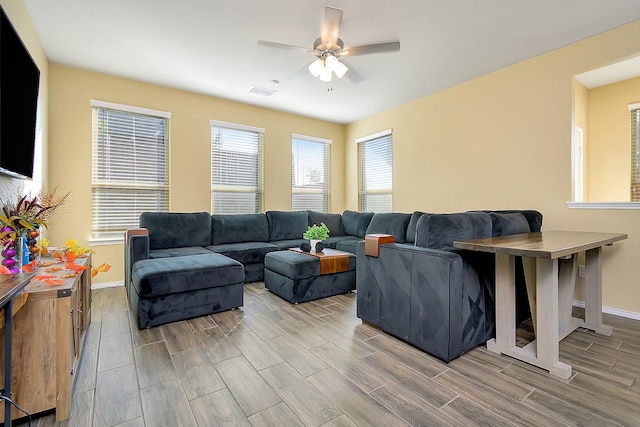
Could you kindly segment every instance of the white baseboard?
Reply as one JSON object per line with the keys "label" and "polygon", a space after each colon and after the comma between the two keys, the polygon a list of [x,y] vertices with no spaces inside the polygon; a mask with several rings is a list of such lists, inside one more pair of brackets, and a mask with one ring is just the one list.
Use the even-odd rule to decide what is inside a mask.
{"label": "white baseboard", "polygon": [[117,282],[109,282],[96,284],[92,284],[91,289],[92,287],[92,290],[115,287],[124,286],[124,282],[123,281],[119,281]]}
{"label": "white baseboard", "polygon": [[[602,308],[602,312],[605,313],[636,320],[640,320],[640,313],[629,311],[612,308],[604,306]],[[584,308],[586,304],[582,301],[578,301],[574,300],[573,303],[574,306]]]}

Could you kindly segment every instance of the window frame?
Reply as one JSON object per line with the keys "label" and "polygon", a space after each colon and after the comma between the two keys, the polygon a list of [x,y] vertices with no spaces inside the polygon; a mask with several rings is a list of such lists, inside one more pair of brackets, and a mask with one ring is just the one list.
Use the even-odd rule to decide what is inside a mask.
{"label": "window frame", "polygon": [[[264,207],[264,139],[265,129],[247,125],[215,120],[210,120],[210,178],[211,189],[210,212],[213,214],[225,214],[248,213],[243,211],[226,211],[216,212],[214,208],[216,192],[222,193],[255,194],[256,200],[255,213],[259,213],[263,211]],[[214,128],[222,129],[234,132],[242,132],[255,133],[257,137],[257,154],[255,171],[256,171],[254,191],[250,191],[246,189],[242,189],[243,186],[218,184],[214,184],[215,165],[214,164]],[[218,176],[229,176],[221,171]]]}
{"label": "window frame", "polygon": [[640,103],[634,103],[628,105],[630,116],[630,154],[631,162],[630,166],[631,170],[630,183],[630,202],[640,202]]}
{"label": "window frame", "polygon": [[[307,210],[312,210],[326,213],[330,212],[331,202],[331,148],[332,140],[328,139],[298,134],[293,133],[291,139],[291,209],[296,211]],[[323,150],[322,169],[323,179],[322,184],[322,188],[302,188],[302,186],[296,184],[296,178],[300,177],[296,175],[297,169],[301,165],[296,163],[296,156],[295,154],[296,144],[300,142],[321,145]],[[323,206],[320,210],[309,204],[303,206],[303,201],[298,201],[299,205],[296,205],[295,196],[304,194],[311,195],[322,195],[323,200],[322,202]]]}
{"label": "window frame", "polygon": [[[97,193],[101,190],[120,190],[133,191],[140,190],[141,196],[151,191],[159,192],[164,196],[160,202],[164,211],[168,211],[170,204],[170,178],[169,163],[170,141],[170,121],[173,113],[158,110],[91,99],[90,104],[92,111],[92,159],[91,192],[92,196],[91,215],[91,236],[88,242],[93,245],[120,243],[124,241],[124,231],[119,228],[108,230],[100,230],[95,226],[98,221],[96,210],[104,203],[103,209],[113,206],[113,202],[99,202]],[[108,172],[102,169],[98,160],[101,155],[97,120],[101,110],[108,110],[140,117],[144,116],[164,120],[163,163],[164,171],[158,175],[161,179],[152,183],[142,181],[116,179],[105,179],[101,177]],[[139,214],[132,220],[125,228],[135,228],[139,226]],[[134,166],[128,173],[132,176],[137,176]],[[130,138],[135,142],[136,136],[131,134]],[[112,159],[116,156],[106,154]],[[106,149],[104,142],[102,149]],[[154,207],[157,211],[158,204]]]}
{"label": "window frame", "polygon": [[[358,207],[360,211],[385,212],[393,212],[393,146],[392,129],[388,129],[367,136],[356,139],[358,156]],[[388,178],[390,188],[378,189],[366,189],[366,159],[364,159],[366,144],[382,143],[388,140],[389,159],[388,160],[391,166]],[[385,195],[389,194],[389,203],[388,210],[381,210],[371,209],[367,201],[368,196],[379,195]]]}

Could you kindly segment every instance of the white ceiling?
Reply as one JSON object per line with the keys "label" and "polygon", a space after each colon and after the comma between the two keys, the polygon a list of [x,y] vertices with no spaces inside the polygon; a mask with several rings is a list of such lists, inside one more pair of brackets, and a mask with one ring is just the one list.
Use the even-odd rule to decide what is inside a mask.
{"label": "white ceiling", "polygon": [[[180,0],[24,0],[51,62],[82,68],[341,123],[348,123],[616,27],[640,18],[639,0],[334,0],[330,2],[314,0]],[[345,78],[334,81],[332,92],[327,85],[307,73],[296,73],[315,59],[310,53],[257,46],[258,38],[310,47],[319,35],[325,5],[344,10],[340,36],[348,46],[400,40],[401,52],[352,57],[347,63],[365,78],[363,82],[355,85]],[[277,94],[267,97],[247,92],[251,85],[278,90]],[[273,79],[281,82],[277,87],[270,84]]]}

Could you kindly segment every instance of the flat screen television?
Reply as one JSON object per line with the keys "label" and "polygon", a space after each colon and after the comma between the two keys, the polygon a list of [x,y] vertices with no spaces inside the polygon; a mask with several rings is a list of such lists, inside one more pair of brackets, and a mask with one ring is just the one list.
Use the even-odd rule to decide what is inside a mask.
{"label": "flat screen television", "polygon": [[0,173],[19,178],[32,178],[36,130],[36,121],[40,71],[1,7],[0,8]]}

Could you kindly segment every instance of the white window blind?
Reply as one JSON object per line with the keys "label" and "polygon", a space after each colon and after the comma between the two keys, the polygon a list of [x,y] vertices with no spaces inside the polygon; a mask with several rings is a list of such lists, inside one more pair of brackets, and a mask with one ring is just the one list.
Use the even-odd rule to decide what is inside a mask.
{"label": "white window blind", "polygon": [[640,136],[639,132],[640,126],[640,104],[633,104],[628,107],[630,107],[631,159],[631,173],[630,202],[636,202],[640,201]]}
{"label": "white window blind", "polygon": [[292,138],[292,210],[312,210],[322,212],[328,212],[330,200],[330,140],[309,137],[294,134]]}
{"label": "white window blind", "polygon": [[172,116],[168,113],[101,102],[92,100],[93,120],[92,193],[92,238],[97,239],[122,237],[126,229],[138,227],[140,213],[147,211],[167,211],[169,206],[169,184],[167,154],[168,150],[168,119]]}
{"label": "white window blind", "polygon": [[211,121],[211,188],[212,196],[211,213],[219,214],[257,213],[262,211],[263,201],[263,141],[264,129],[222,122]]}
{"label": "white window blind", "polygon": [[358,139],[359,181],[359,208],[362,211],[375,212],[393,212],[392,199],[392,139],[391,130]]}

